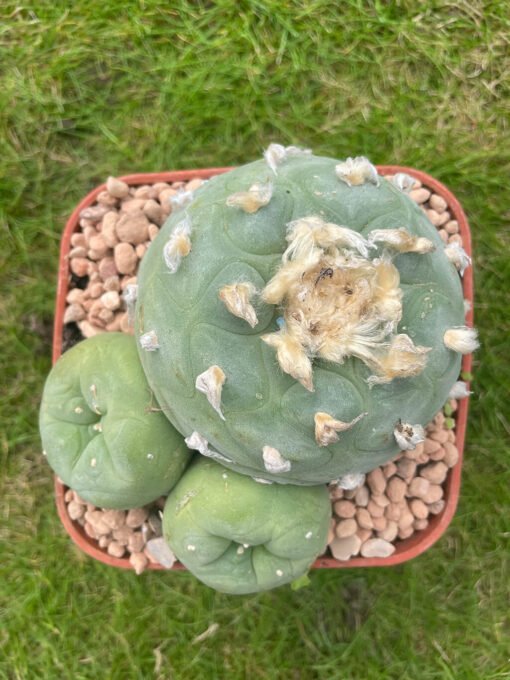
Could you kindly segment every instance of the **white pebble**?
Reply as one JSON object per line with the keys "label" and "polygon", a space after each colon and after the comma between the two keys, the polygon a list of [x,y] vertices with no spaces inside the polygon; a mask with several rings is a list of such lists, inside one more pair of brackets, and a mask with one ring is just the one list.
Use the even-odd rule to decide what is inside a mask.
{"label": "white pebble", "polygon": [[368,539],[361,547],[361,555],[364,557],[387,557],[393,554],[395,550],[395,546],[386,540],[379,538],[374,538],[372,539]]}
{"label": "white pebble", "polygon": [[115,310],[119,308],[121,303],[120,297],[118,291],[106,291],[100,298],[101,302],[106,309]]}
{"label": "white pebble", "polygon": [[358,554],[361,546],[361,539],[355,534],[342,538],[335,538],[329,545],[331,551],[335,559],[342,561],[347,561],[352,556]]}
{"label": "white pebble", "polygon": [[148,540],[146,547],[146,551],[150,557],[167,569],[171,569],[176,560],[175,556],[169,547],[164,538],[159,537]]}

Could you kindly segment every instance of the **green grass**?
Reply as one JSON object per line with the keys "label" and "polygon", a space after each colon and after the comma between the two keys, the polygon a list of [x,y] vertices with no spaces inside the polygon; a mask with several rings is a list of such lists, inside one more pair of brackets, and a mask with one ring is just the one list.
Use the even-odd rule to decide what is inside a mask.
{"label": "green grass", "polygon": [[[2,420],[0,431],[0,679],[171,679],[185,678],[487,680],[510,678],[508,592],[509,463],[508,359],[510,263],[508,230],[510,21],[505,0],[397,2],[248,0],[208,2],[38,0],[22,4],[3,0],[0,9],[0,393]],[[432,173],[454,190],[467,211],[473,231],[477,296],[475,312],[483,346],[475,361],[475,383],[460,507],[445,537],[421,558],[392,569],[313,572],[311,587],[294,592],[287,588],[255,596],[235,598],[215,593],[185,574],[130,574],[111,569],[78,554],[61,528],[54,509],[50,471],[41,459],[37,428],[38,400],[49,363],[59,237],[66,217],[81,196],[109,174],[234,164],[257,158],[270,141],[311,146],[316,152],[337,157],[365,153],[373,162],[409,164]],[[212,623],[219,623],[217,633],[199,644],[192,641]]]}

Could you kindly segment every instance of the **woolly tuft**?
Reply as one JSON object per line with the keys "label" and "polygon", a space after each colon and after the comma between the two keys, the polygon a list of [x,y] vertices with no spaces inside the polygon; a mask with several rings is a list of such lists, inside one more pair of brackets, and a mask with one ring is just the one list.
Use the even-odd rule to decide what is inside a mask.
{"label": "woolly tuft", "polygon": [[242,282],[242,283],[227,285],[222,287],[219,292],[219,298],[223,301],[229,312],[236,316],[245,320],[253,328],[257,325],[258,319],[255,310],[250,302],[250,298],[255,294],[256,290],[255,286],[250,282]]}
{"label": "woolly tuft", "polygon": [[374,244],[381,243],[385,246],[393,249],[400,253],[412,253],[425,254],[435,251],[435,246],[429,239],[422,237],[417,237],[410,234],[406,229],[401,228],[399,229],[380,229],[371,231],[368,236],[369,243]]}
{"label": "woolly tuft", "polygon": [[221,399],[222,389],[226,379],[225,373],[223,371],[219,366],[214,365],[196,377],[195,387],[198,391],[206,395],[208,401],[221,418],[222,420],[226,420],[221,410]]}
{"label": "woolly tuft", "polygon": [[456,381],[452,387],[448,395],[450,399],[460,399],[465,398],[471,395],[472,391],[468,390],[467,383],[463,381]]}
{"label": "woolly tuft", "polygon": [[447,348],[462,354],[468,354],[478,349],[479,345],[477,331],[473,328],[462,326],[449,329],[444,333],[444,343]]}
{"label": "woolly tuft", "polygon": [[415,184],[416,180],[411,176],[405,173],[397,173],[392,177],[391,182],[399,189],[405,193],[410,192],[413,188]]}
{"label": "woolly tuft", "polygon": [[284,458],[277,449],[267,445],[263,447],[263,460],[265,469],[271,473],[276,474],[290,471],[291,467],[291,461]]}
{"label": "woolly tuft", "polygon": [[451,243],[446,246],[444,252],[447,257],[457,269],[462,277],[467,267],[471,265],[471,259],[463,248],[457,243]]}
{"label": "woolly tuft", "polygon": [[412,425],[399,422],[394,429],[394,436],[397,443],[402,451],[410,450],[414,450],[419,443],[425,441],[425,429],[419,424]]}
{"label": "woolly tuft", "polygon": [[232,461],[221,454],[209,448],[207,440],[199,432],[194,431],[191,435],[184,440],[188,448],[198,451],[203,456],[225,463],[231,463]]}
{"label": "woolly tuft", "polygon": [[345,422],[335,419],[327,413],[323,412],[317,412],[314,417],[315,425],[315,436],[318,446],[327,446],[338,441],[338,433],[348,430],[361,420],[368,413],[363,413],[358,416],[349,422]]}
{"label": "woolly tuft", "polygon": [[337,177],[349,186],[357,186],[362,185],[368,182],[378,186],[379,184],[379,177],[375,167],[366,157],[357,157],[353,158],[349,157],[343,162],[336,165],[335,170]]}
{"label": "woolly tuft", "polygon": [[178,271],[182,258],[187,256],[191,250],[191,242],[190,238],[191,230],[191,220],[187,216],[178,223],[174,229],[169,239],[163,249],[163,255],[166,266],[172,274]]}
{"label": "woolly tuft", "polygon": [[268,205],[271,199],[273,191],[273,186],[271,182],[255,183],[246,191],[237,192],[229,196],[226,201],[226,205],[230,207],[238,207],[247,213],[251,214],[256,212],[262,207]]}
{"label": "woolly tuft", "polygon": [[304,149],[294,146],[285,147],[282,145],[272,143],[269,146],[263,155],[266,162],[275,175],[277,174],[277,166],[284,162],[288,157],[300,155],[309,155],[313,152],[309,149]]}

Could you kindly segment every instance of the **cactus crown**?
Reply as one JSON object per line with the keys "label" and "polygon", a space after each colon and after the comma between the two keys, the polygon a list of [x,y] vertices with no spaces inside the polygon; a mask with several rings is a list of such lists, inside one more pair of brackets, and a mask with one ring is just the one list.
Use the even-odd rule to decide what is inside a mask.
{"label": "cactus crown", "polygon": [[405,229],[395,230],[389,235],[377,230],[370,232],[367,239],[349,228],[325,222],[318,216],[310,216],[289,223],[287,238],[289,245],[282,257],[282,266],[262,291],[262,299],[269,304],[283,305],[285,323],[279,331],[262,337],[265,342],[277,348],[278,361],[282,369],[300,381],[308,390],[312,391],[312,358],[317,357],[341,364],[350,356],[359,358],[376,372],[367,379],[370,384],[390,382],[393,378],[414,376],[423,370],[429,348],[416,346],[408,335],[395,333],[402,314],[402,292],[399,286],[399,272],[392,263],[390,249],[385,249],[380,257],[370,258],[378,240],[393,246],[393,252],[430,252],[435,248],[429,240],[413,237]]}

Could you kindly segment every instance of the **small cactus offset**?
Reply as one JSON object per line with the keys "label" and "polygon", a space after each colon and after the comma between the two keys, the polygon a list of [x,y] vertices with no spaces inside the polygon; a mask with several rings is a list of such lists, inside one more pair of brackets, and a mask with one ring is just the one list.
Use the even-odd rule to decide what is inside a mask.
{"label": "small cactus offset", "polygon": [[164,537],[179,560],[200,580],[220,591],[232,594],[245,594],[273,588],[303,576],[316,558],[325,551],[331,515],[331,505],[326,485],[305,488],[289,485],[261,485],[246,476],[227,470],[216,462],[199,458],[193,462],[168,497],[163,514]]}
{"label": "small cactus offset", "polygon": [[106,333],[83,341],[64,354],[54,366],[45,383],[40,412],[40,430],[43,448],[49,463],[65,484],[77,492],[85,500],[99,507],[115,509],[127,509],[144,505],[167,493],[178,481],[191,458],[191,453],[180,435],[165,417],[154,400],[138,360],[135,343],[131,336],[119,333]]}
{"label": "small cactus offset", "polygon": [[271,145],[262,159],[211,179],[185,204],[176,207],[142,262],[135,316],[139,354],[149,383],[170,422],[185,436],[188,446],[236,471],[266,482],[315,485],[371,470],[389,460],[398,450],[414,448],[424,437],[423,427],[444,403],[459,374],[462,354],[477,348],[476,332],[465,327],[463,295],[458,270],[470,264],[466,254],[448,251],[421,209],[407,195],[406,175],[386,181],[364,157],[342,162],[312,155],[308,150]]}

